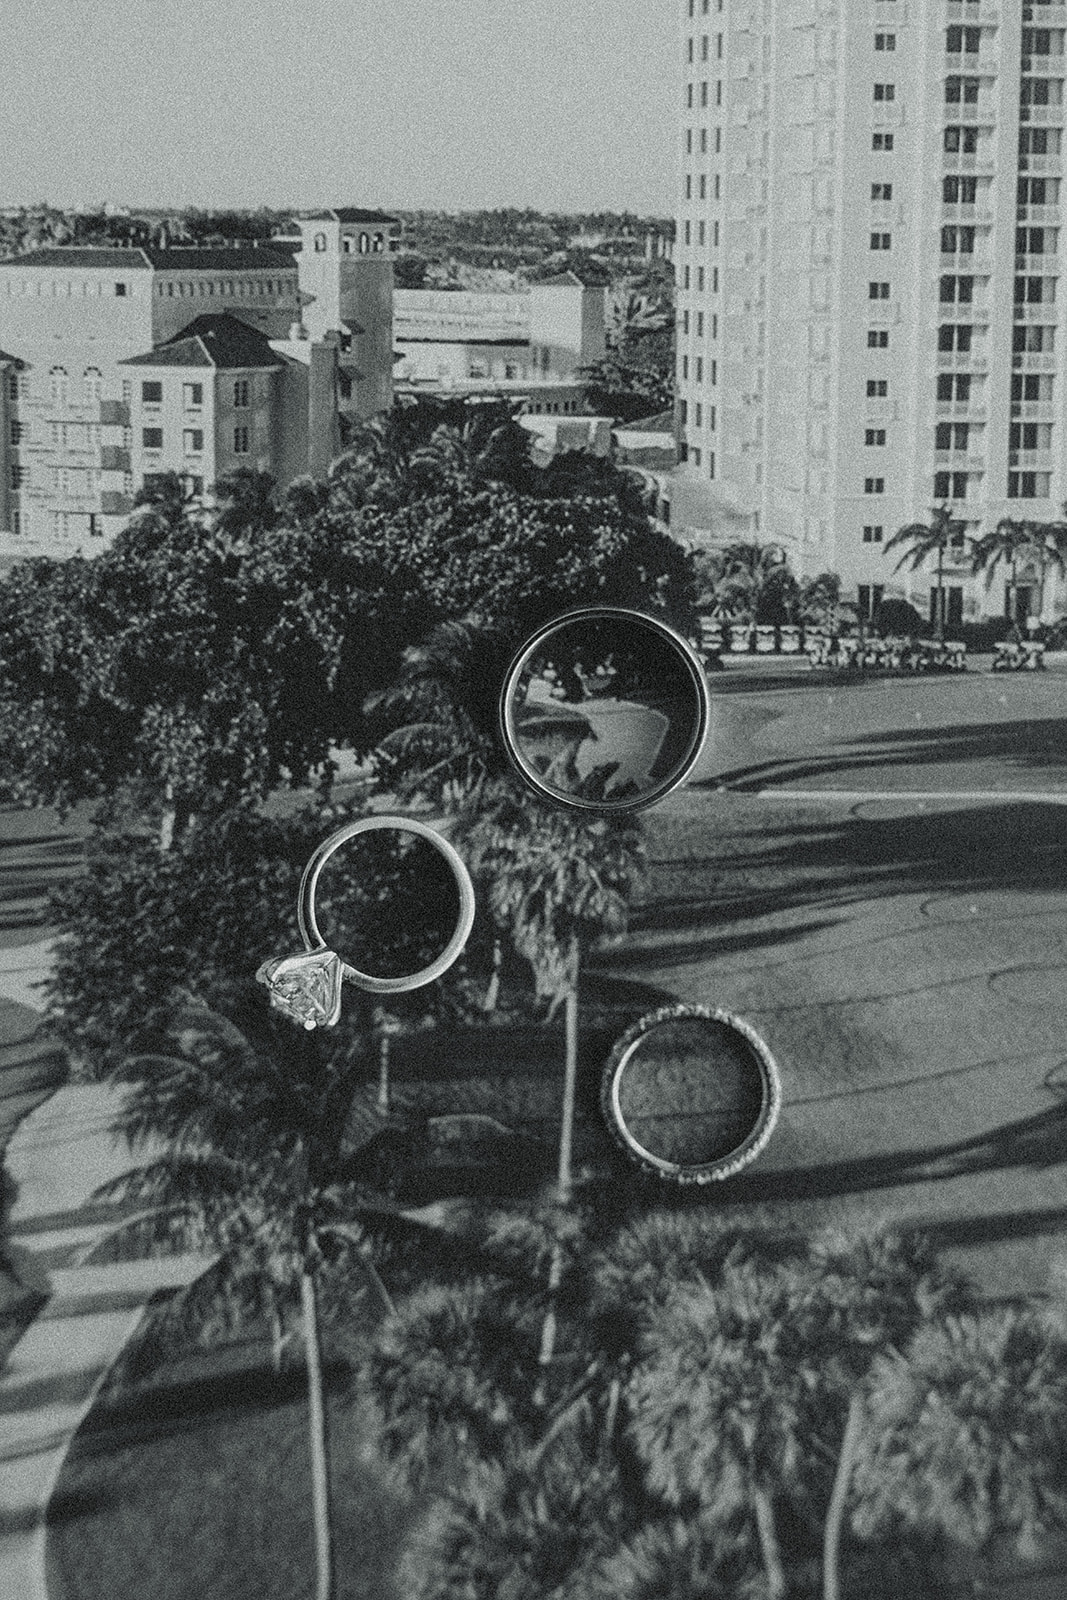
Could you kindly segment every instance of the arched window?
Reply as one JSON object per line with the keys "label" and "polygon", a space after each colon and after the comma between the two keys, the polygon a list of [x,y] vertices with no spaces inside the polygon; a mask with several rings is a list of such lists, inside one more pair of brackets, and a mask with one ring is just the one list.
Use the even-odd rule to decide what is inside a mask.
{"label": "arched window", "polygon": [[368,254],[370,245],[369,235],[365,232],[360,234],[359,239],[359,254]]}
{"label": "arched window", "polygon": [[373,237],[373,249],[375,253],[381,253],[384,249],[384,235],[381,233],[376,233]]}
{"label": "arched window", "polygon": [[327,238],[324,232],[314,234],[313,247],[315,253],[324,253],[327,248]]}
{"label": "arched window", "polygon": [[61,367],[53,367],[50,372],[50,398],[53,403],[66,405],[68,391],[68,375],[65,369]]}
{"label": "arched window", "polygon": [[90,402],[98,402],[101,398],[102,376],[100,369],[91,366],[84,371],[84,384],[86,399]]}

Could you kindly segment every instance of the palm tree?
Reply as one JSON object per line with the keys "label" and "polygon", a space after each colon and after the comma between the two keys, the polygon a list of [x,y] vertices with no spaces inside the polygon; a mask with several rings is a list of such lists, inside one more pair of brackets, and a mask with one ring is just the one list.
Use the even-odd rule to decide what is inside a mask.
{"label": "palm tree", "polygon": [[368,699],[363,709],[391,727],[379,741],[374,753],[379,783],[405,800],[424,797],[435,801],[455,804],[501,767],[497,729],[498,689],[514,647],[506,630],[488,627],[470,615],[438,624],[420,644],[407,648],[394,684]]}
{"label": "palm tree", "polygon": [[1067,523],[1003,518],[995,528],[976,542],[973,551],[973,569],[976,573],[985,571],[987,588],[998,565],[1004,562],[1009,568],[1007,591],[1010,598],[1010,615],[1013,622],[1018,623],[1018,591],[1017,576],[1020,563],[1034,562],[1039,570],[1039,591],[1038,616],[1043,613],[1047,575],[1051,568],[1067,575]]}
{"label": "palm tree", "polygon": [[944,637],[945,619],[944,557],[949,545],[959,543],[963,535],[965,524],[952,516],[951,507],[946,503],[931,509],[930,523],[910,523],[899,529],[883,546],[886,552],[898,547],[904,547],[894,569],[898,571],[906,565],[913,572],[917,571],[935,554],[937,579],[934,626],[934,636],[940,642]]}
{"label": "palm tree", "polygon": [[972,571],[977,574],[984,571],[988,587],[999,564],[1004,563],[1010,568],[1007,585],[1008,605],[1007,612],[1013,622],[1018,623],[1018,606],[1017,575],[1020,562],[1037,555],[1039,539],[1036,533],[1037,525],[1025,519],[1002,518],[993,530],[976,540],[972,552]]}
{"label": "palm tree", "polygon": [[392,409],[362,424],[330,472],[331,498],[341,511],[372,505],[393,508],[417,500],[503,480],[521,488],[529,471],[530,435],[516,422],[511,405],[504,401],[492,404],[422,397],[397,403]]}
{"label": "palm tree", "polygon": [[[626,928],[629,902],[643,867],[643,850],[639,826],[632,818],[586,817],[541,804],[506,779],[478,794],[460,817],[457,830],[473,875],[485,885],[486,904],[497,925],[509,933],[516,951],[531,963],[537,995],[550,999],[550,1016],[562,1001],[565,1020],[565,1060],[556,1194],[561,1207],[570,1203],[573,1187],[573,1134],[577,1077],[579,980],[582,956],[596,941],[621,937]],[[542,1345],[542,1367],[550,1365],[555,1343],[555,1298],[562,1280],[563,1250],[553,1250],[549,1274],[550,1301]]]}
{"label": "palm tree", "polygon": [[393,1310],[356,1219],[360,1189],[358,1157],[345,1150],[344,1132],[353,1095],[353,1070],[369,1049],[364,1030],[332,1057],[322,1044],[258,1006],[238,1007],[242,1027],[188,995],[167,1011],[144,1053],[126,1059],[117,1077],[130,1086],[115,1127],[144,1158],[141,1165],[108,1186],[102,1195],[152,1208],[162,1233],[190,1248],[208,1248],[220,1257],[217,1288],[233,1309],[254,1299],[257,1287],[273,1327],[276,1357],[284,1335],[284,1320],[299,1301],[306,1357],[318,1600],[332,1600],[334,1589],[326,1421],[323,1393],[317,1281],[323,1262],[351,1249],[363,1277],[368,1305],[379,1318]]}
{"label": "palm tree", "polygon": [[1045,609],[1045,591],[1048,574],[1054,569],[1062,579],[1067,577],[1067,520],[1037,524],[1037,528],[1040,536],[1037,544],[1036,555],[1039,567],[1039,593],[1038,616],[1043,617]]}
{"label": "palm tree", "polygon": [[718,1285],[680,1288],[652,1320],[630,1385],[631,1433],[650,1487],[673,1509],[694,1505],[726,1524],[736,1523],[751,1507],[770,1600],[783,1600],[787,1586],[775,1505],[779,1495],[797,1483],[803,1457],[800,1429],[803,1375],[795,1356],[791,1331],[795,1294],[788,1277],[743,1261],[726,1265]]}
{"label": "palm tree", "polygon": [[697,560],[697,579],[703,588],[699,604],[710,605],[713,615],[725,621],[736,620],[754,622],[769,609],[784,617],[796,607],[796,585],[780,547],[773,544],[737,542],[699,554]]}
{"label": "palm tree", "polygon": [[1023,1305],[945,1317],[918,1330],[903,1354],[884,1355],[878,1361],[868,1403],[869,1426],[865,1429],[855,1475],[857,1505],[853,1523],[860,1536],[898,1536],[901,1528],[986,1553],[1005,1538],[1012,1538],[1020,1555],[1033,1556],[1037,1539],[1067,1521],[1067,1498],[1064,1493],[1064,1439],[1067,1434],[1067,1336],[1043,1308]]}

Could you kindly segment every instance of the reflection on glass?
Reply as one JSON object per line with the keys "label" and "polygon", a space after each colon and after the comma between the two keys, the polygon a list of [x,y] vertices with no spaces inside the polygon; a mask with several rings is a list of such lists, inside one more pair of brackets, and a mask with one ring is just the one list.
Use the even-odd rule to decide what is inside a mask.
{"label": "reflection on glass", "polygon": [[780,1085],[776,1065],[764,1041],[746,1022],[727,1013],[694,1006],[665,1008],[640,1020],[614,1046],[605,1071],[601,1101],[610,1126],[629,1155],[648,1171],[675,1181],[703,1183],[730,1177],[755,1158],[769,1139],[780,1107]]}
{"label": "reflection on glass", "polygon": [[397,979],[430,968],[441,956],[455,934],[460,917],[460,888],[449,860],[429,839],[397,827],[359,834],[329,856],[318,873],[315,895],[316,920],[323,941],[357,971],[381,979]]}
{"label": "reflection on glass", "polygon": [[568,614],[543,629],[524,646],[507,676],[501,706],[505,747],[522,774],[538,791],[557,801],[592,810],[633,810],[652,804],[685,778],[700,753],[708,722],[708,693],[700,663],[685,641],[664,624],[636,613],[614,608],[598,608]]}

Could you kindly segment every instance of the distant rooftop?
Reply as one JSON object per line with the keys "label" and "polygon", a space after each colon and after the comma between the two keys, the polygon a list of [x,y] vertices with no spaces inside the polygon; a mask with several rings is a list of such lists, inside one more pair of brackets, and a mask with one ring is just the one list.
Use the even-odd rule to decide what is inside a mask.
{"label": "distant rooftop", "polygon": [[277,367],[285,364],[266,336],[229,313],[200,315],[173,337],[143,355],[131,358],[119,364],[154,367],[196,367],[258,369]]}
{"label": "distant rooftop", "polygon": [[562,271],[550,272],[542,276],[530,278],[531,287],[593,287],[600,288],[606,286],[608,279],[604,272],[591,268],[583,276],[570,267]]}
{"label": "distant rooftop", "polygon": [[294,265],[292,252],[283,245],[242,243],[234,246],[218,248],[141,246],[131,248],[64,246],[42,248],[1,260],[0,266],[117,270],[198,270],[205,271],[290,268]]}
{"label": "distant rooftop", "polygon": [[294,269],[293,253],[282,245],[242,243],[234,246],[205,248],[193,247],[145,247],[143,253],[154,268],[165,271],[188,270],[217,271],[277,268]]}
{"label": "distant rooftop", "polygon": [[330,208],[300,214],[303,220],[334,220],[342,224],[387,224],[400,227],[402,221],[398,217],[377,210],[348,207]]}
{"label": "distant rooftop", "polygon": [[665,410],[655,414],[618,425],[618,431],[638,433],[660,433],[673,435],[674,429],[674,413],[670,410]]}
{"label": "distant rooftop", "polygon": [[0,260],[0,267],[71,267],[79,269],[93,268],[111,270],[121,269],[148,270],[152,266],[144,250],[139,248],[85,247],[59,246],[42,248]]}

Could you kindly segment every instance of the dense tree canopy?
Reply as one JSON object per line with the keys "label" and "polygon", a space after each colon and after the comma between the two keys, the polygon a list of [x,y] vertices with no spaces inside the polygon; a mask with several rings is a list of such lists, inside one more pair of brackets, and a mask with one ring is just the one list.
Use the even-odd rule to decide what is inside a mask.
{"label": "dense tree canopy", "polygon": [[221,483],[211,512],[183,501],[177,480],[156,484],[113,546],[91,562],[35,560],[16,567],[0,588],[0,777],[26,801],[65,804],[132,784],[179,814],[262,798],[287,777],[300,782],[327,763],[332,742],[366,747],[365,700],[394,680],[405,650],[442,622],[466,615],[520,637],[554,612],[591,601],[640,605],[686,620],[690,601],[688,558],[669,538],[652,528],[629,481],[609,464],[565,457],[545,476],[529,463],[527,438],[504,407],[461,414],[404,408],[365,431],[325,484],[297,483],[278,505],[262,478],[245,472]]}

